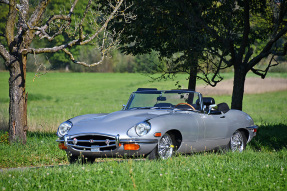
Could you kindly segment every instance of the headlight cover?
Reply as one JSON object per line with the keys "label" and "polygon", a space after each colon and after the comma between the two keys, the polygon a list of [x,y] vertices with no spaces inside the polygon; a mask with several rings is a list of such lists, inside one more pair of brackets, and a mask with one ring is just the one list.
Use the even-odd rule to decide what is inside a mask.
{"label": "headlight cover", "polygon": [[58,137],[62,137],[67,134],[70,129],[71,129],[73,125],[72,122],[68,121],[64,121],[66,122],[61,123],[59,127],[58,126],[58,130],[57,133]]}
{"label": "headlight cover", "polygon": [[150,123],[146,121],[144,122],[142,122],[136,125],[135,128],[136,133],[138,136],[142,136],[145,135],[150,131],[151,127]]}

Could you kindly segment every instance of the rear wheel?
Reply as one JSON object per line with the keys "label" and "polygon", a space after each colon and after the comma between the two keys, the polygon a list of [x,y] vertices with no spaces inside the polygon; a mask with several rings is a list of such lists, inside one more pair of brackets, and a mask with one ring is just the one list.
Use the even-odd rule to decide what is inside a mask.
{"label": "rear wheel", "polygon": [[245,134],[242,131],[236,130],[238,131],[235,131],[231,137],[230,142],[228,146],[231,151],[236,152],[234,151],[243,152],[241,151],[245,150],[247,141]]}
{"label": "rear wheel", "polygon": [[174,150],[174,143],[175,143],[173,135],[167,133],[163,135],[159,141],[158,145],[154,148],[154,150],[150,153],[148,157],[150,160],[157,159],[167,159],[171,157],[172,157]]}

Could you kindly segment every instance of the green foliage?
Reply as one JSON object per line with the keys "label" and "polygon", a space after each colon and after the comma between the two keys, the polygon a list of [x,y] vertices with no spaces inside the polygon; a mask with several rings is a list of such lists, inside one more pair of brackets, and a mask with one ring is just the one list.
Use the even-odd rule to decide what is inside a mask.
{"label": "green foliage", "polygon": [[[198,57],[201,58],[203,49],[207,46],[207,42],[208,40],[199,24],[199,20],[193,15],[200,15],[200,8],[197,1],[183,1],[177,2],[168,0],[158,1],[147,0],[143,3],[138,1],[134,1],[131,11],[134,15],[138,15],[136,19],[130,23],[118,22],[117,20],[113,25],[119,29],[124,27],[125,29],[121,37],[121,49],[124,53],[136,55],[149,53],[152,51],[156,51],[161,59],[168,59],[171,63],[172,67],[166,69],[172,72],[189,72],[191,66],[197,67]],[[200,1],[203,3],[211,3],[207,1]],[[121,22],[122,18],[117,19]]]}
{"label": "green foliage", "polygon": [[[8,5],[7,5],[3,3],[1,3],[0,6],[0,30],[2,34],[4,34],[6,27],[6,20],[8,15],[9,9]],[[0,36],[0,40],[1,44],[5,45],[6,46],[5,40],[1,34]]]}

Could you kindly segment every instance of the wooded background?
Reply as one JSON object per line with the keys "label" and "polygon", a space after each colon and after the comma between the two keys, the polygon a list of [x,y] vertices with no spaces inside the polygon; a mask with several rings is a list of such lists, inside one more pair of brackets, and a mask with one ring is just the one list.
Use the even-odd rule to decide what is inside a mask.
{"label": "wooded background", "polygon": [[[74,64],[67,55],[60,52],[54,53],[49,53],[33,55],[28,55],[27,72],[33,72],[51,70],[78,72],[104,72],[127,73],[154,73],[161,72],[166,69],[166,62],[158,59],[158,52],[153,51],[149,54],[135,55],[126,55],[117,49],[113,49],[109,55],[109,56],[105,58],[102,64],[95,67],[88,68],[80,65]],[[79,60],[89,63],[93,63],[101,57],[100,53],[93,45],[87,46],[76,47],[73,51],[74,56]],[[57,0],[57,3],[50,3],[45,14],[50,15],[53,13],[64,12],[69,9],[70,3],[64,0]],[[6,20],[9,10],[8,4],[0,4],[0,31],[5,31]],[[282,63],[278,66],[270,68],[270,72],[287,72],[287,56],[281,56],[278,60]],[[47,40],[42,39],[41,41],[34,41],[32,45],[34,48],[41,47],[51,47],[52,43]],[[79,4],[81,8],[76,9],[74,15],[77,16],[82,15],[85,10],[86,3],[80,0]],[[29,0],[30,8],[31,13],[32,12],[40,0]],[[0,70],[6,70],[3,58],[0,56]],[[260,63],[259,67],[265,68],[268,64],[269,60],[265,60]],[[68,35],[58,37],[58,41],[63,40],[59,38],[68,38]],[[0,42],[4,45],[4,37],[0,36]],[[227,71],[230,72],[233,68],[229,68],[221,72]],[[90,28],[86,26],[84,30],[88,30]]]}

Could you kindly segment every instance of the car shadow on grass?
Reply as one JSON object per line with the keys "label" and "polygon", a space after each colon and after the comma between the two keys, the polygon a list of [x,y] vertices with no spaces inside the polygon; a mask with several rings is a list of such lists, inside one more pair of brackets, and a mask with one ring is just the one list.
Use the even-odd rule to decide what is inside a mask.
{"label": "car shadow on grass", "polygon": [[256,137],[253,138],[253,139],[249,144],[250,147],[255,150],[267,150],[274,151],[274,150],[278,151],[287,148],[287,125],[285,124],[264,124],[259,126]]}

